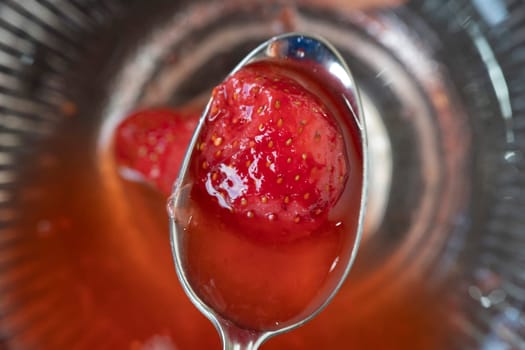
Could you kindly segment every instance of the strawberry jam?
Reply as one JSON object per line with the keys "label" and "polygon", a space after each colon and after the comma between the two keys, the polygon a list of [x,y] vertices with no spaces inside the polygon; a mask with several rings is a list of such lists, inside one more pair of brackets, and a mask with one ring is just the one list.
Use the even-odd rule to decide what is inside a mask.
{"label": "strawberry jam", "polygon": [[182,235],[181,258],[189,283],[200,299],[223,317],[244,328],[259,330],[271,330],[292,324],[306,317],[321,306],[337,287],[346,270],[355,243],[362,192],[363,160],[359,130],[354,115],[348,115],[347,108],[319,83],[309,67],[271,61],[249,64],[229,77],[214,90],[206,118],[194,147],[189,165],[185,188],[185,208],[177,214],[178,231]]}

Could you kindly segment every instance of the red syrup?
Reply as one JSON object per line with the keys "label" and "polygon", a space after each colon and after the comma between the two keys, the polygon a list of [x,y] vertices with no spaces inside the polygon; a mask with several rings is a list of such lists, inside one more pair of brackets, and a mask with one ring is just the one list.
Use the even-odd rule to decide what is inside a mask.
{"label": "red syrup", "polygon": [[326,88],[327,81],[309,66],[287,62],[265,61],[250,64],[231,76],[214,90],[211,105],[194,147],[189,166],[183,215],[178,221],[182,233],[181,259],[190,285],[201,300],[224,318],[243,328],[264,331],[278,329],[302,320],[323,305],[337,287],[344,276],[355,245],[363,183],[363,153],[360,131],[354,115],[350,115],[344,100]]}

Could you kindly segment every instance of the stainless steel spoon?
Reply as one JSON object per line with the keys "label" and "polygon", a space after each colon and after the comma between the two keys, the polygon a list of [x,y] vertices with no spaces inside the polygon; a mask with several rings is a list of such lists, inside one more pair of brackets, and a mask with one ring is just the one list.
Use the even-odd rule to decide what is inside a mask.
{"label": "stainless steel spoon", "polygon": [[331,84],[331,91],[335,96],[348,109],[345,117],[354,118],[358,128],[363,158],[362,181],[363,186],[360,201],[357,231],[348,233],[356,236],[350,251],[340,263],[345,265],[339,280],[334,285],[327,298],[302,318],[281,326],[277,329],[267,330],[245,329],[224,318],[216,311],[200,299],[190,282],[186,271],[184,255],[185,223],[188,219],[187,202],[189,188],[188,181],[189,165],[192,151],[196,144],[199,133],[210,107],[210,102],[202,115],[182,166],[179,177],[174,186],[173,194],[168,204],[171,226],[171,240],[177,274],[186,294],[195,305],[207,318],[211,320],[219,332],[223,342],[224,349],[257,349],[264,341],[273,336],[290,330],[303,324],[312,318],[328,304],[342,284],[352,265],[356,255],[361,234],[366,203],[367,174],[366,137],[364,121],[357,87],[353,78],[342,57],[331,44],[320,38],[305,34],[297,33],[291,33],[274,37],[260,45],[238,64],[230,74],[234,73],[246,65],[257,61],[281,59],[307,62],[319,76],[331,77],[324,84]]}

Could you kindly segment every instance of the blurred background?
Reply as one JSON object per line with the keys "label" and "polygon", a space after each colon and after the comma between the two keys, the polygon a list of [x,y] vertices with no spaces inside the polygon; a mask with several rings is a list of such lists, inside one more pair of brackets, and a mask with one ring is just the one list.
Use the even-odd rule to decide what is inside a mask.
{"label": "blurred background", "polygon": [[220,349],[220,340],[212,326],[188,301],[178,283],[171,257],[165,197],[151,188],[122,178],[115,166],[111,143],[115,125],[134,109],[155,106],[179,106],[201,101],[235,64],[256,45],[274,35],[294,30],[324,36],[342,52],[360,85],[369,135],[371,169],[369,202],[364,235],[357,262],[343,288],[328,308],[306,326],[268,341],[262,349],[525,349],[525,52],[525,3],[521,0],[449,0],[385,1],[280,1],[1,0],[0,5],[0,349],[131,349],[135,350]]}

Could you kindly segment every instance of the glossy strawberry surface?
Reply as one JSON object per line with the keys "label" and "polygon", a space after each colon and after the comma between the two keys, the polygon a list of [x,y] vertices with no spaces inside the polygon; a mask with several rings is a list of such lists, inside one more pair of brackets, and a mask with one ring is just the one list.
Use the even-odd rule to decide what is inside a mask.
{"label": "glossy strawberry surface", "polygon": [[197,152],[194,162],[196,178],[202,190],[210,196],[216,207],[234,217],[237,224],[251,227],[252,236],[259,239],[287,241],[311,234],[326,220],[330,209],[338,199],[344,187],[348,172],[344,147],[343,138],[326,105],[297,81],[287,76],[270,65],[250,65],[235,73],[214,89],[210,109],[196,146]]}

